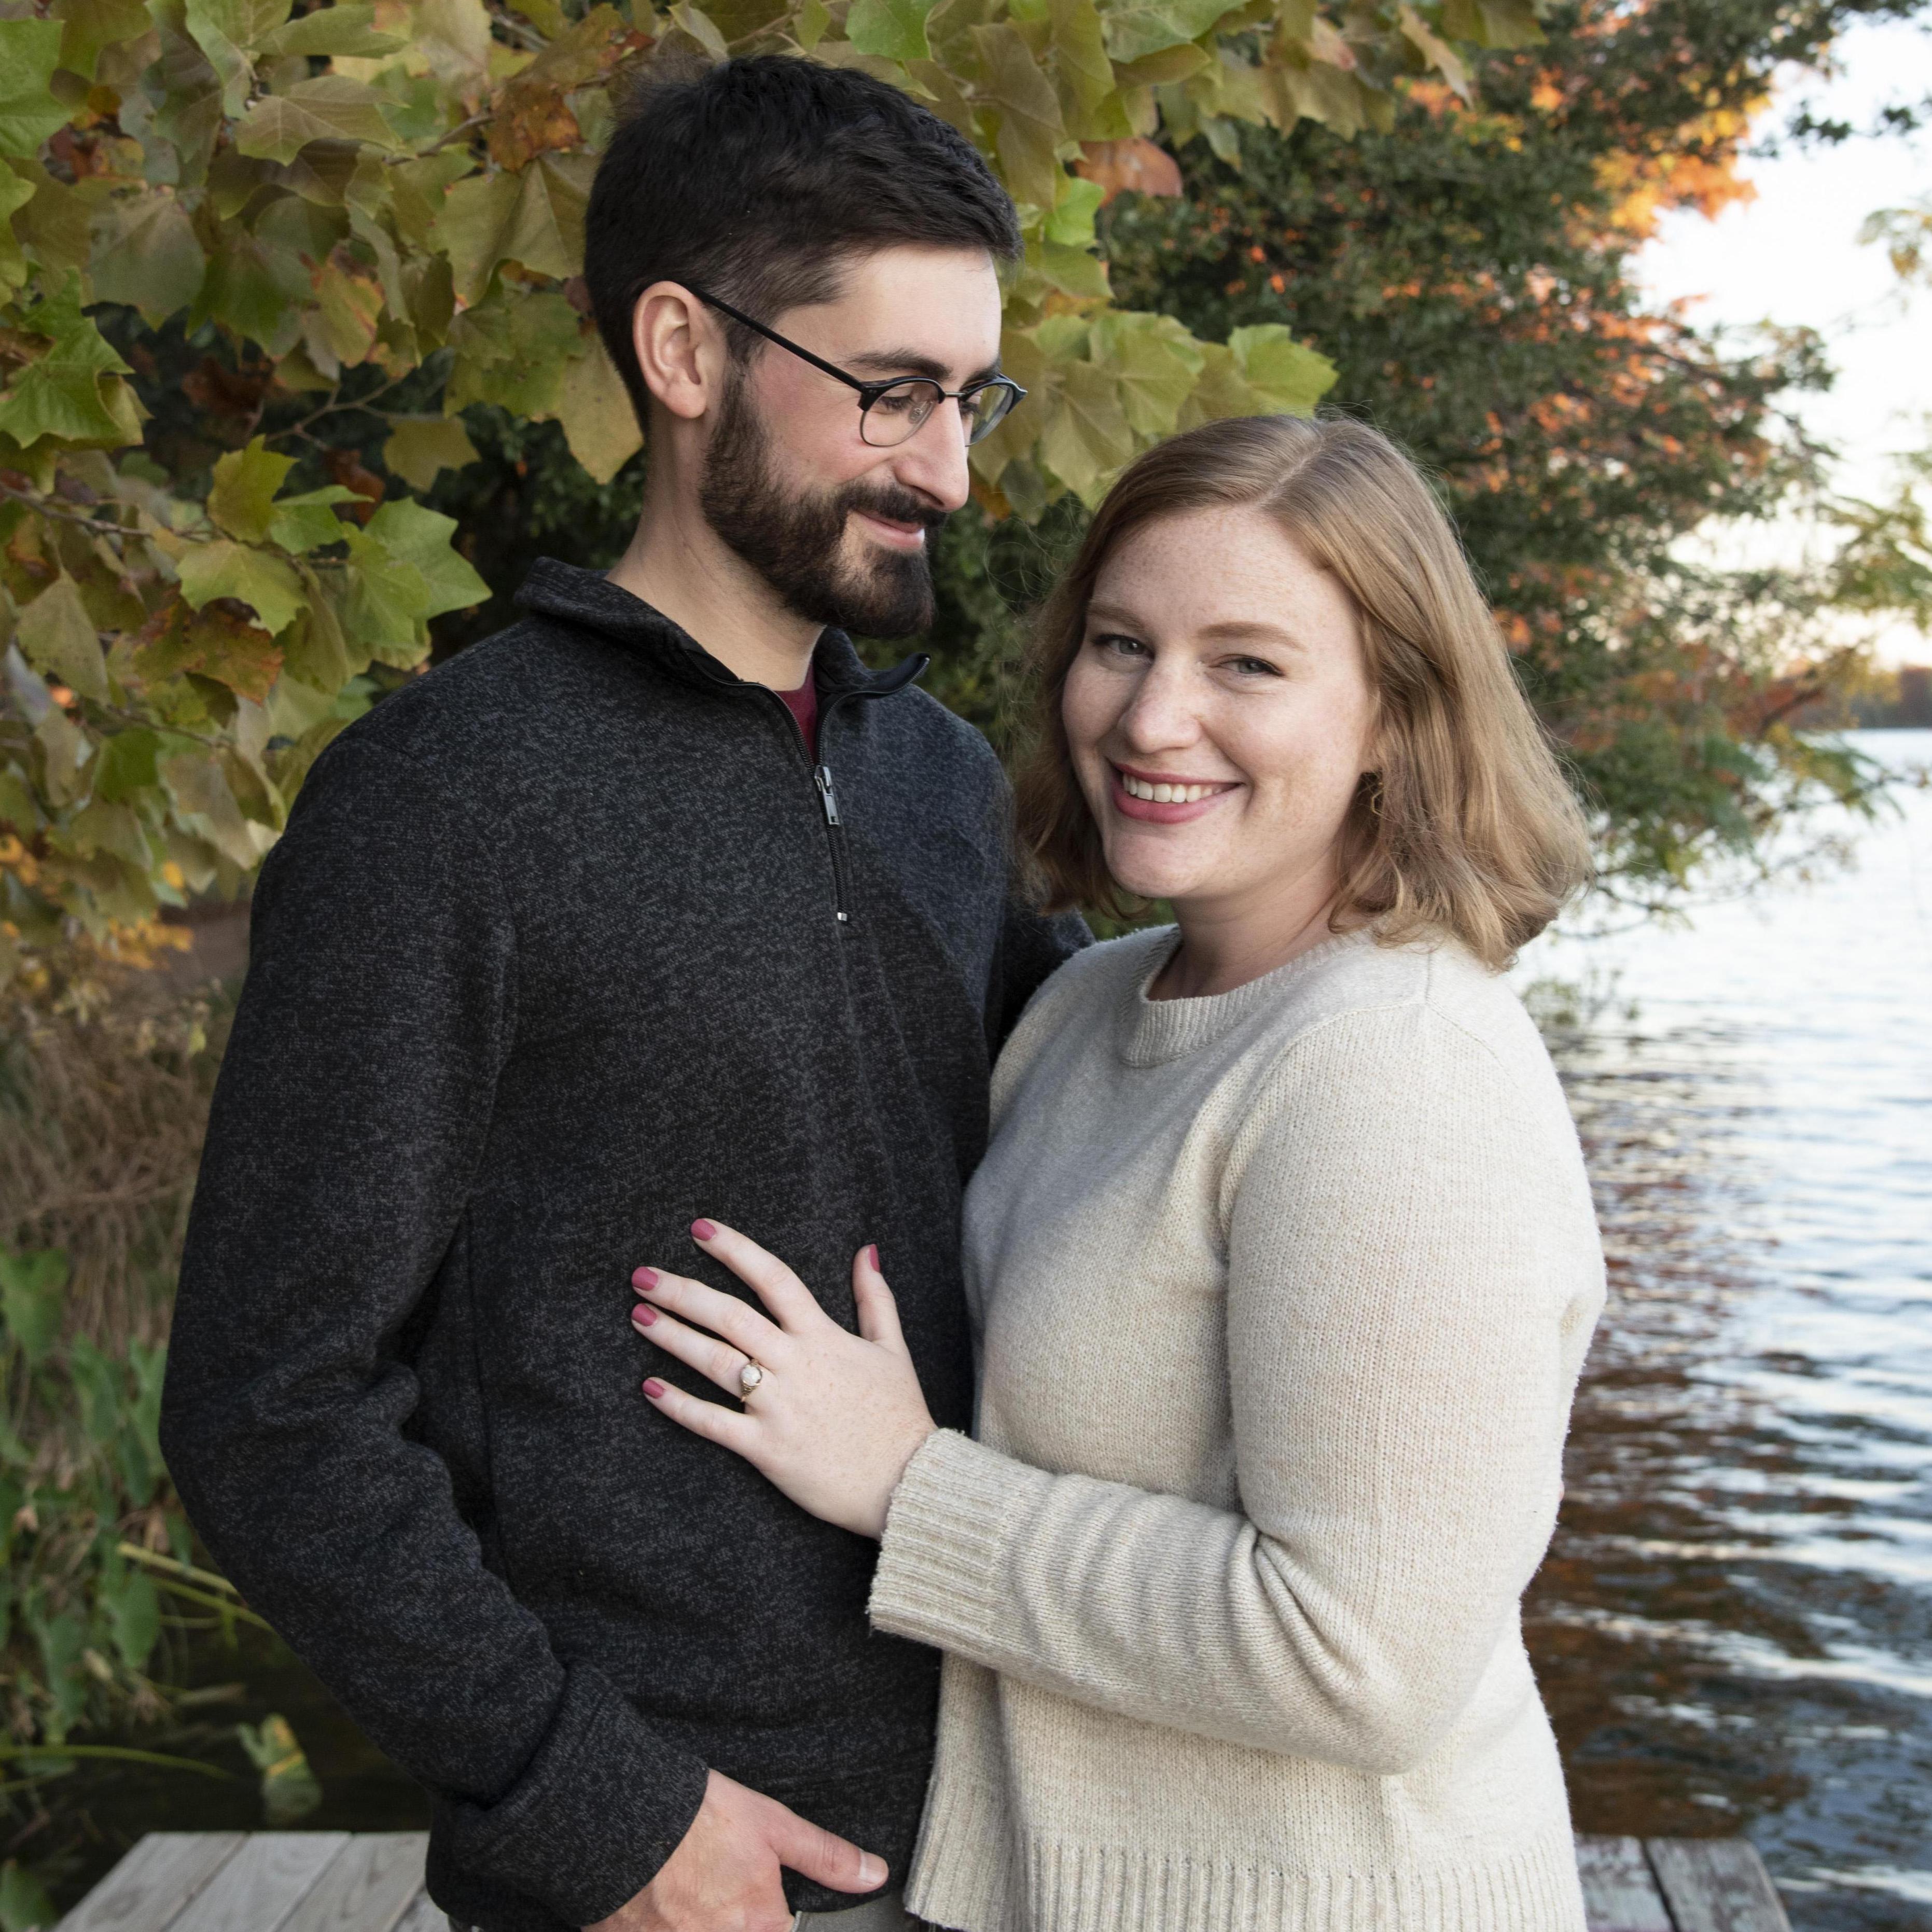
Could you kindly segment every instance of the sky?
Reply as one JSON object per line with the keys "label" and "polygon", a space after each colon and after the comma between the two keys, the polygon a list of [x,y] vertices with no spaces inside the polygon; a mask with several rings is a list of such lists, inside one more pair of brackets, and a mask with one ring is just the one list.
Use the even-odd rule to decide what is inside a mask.
{"label": "sky", "polygon": [[[1746,328],[1764,322],[1810,326],[1822,334],[1839,376],[1829,392],[1790,399],[1810,431],[1840,450],[1835,482],[1846,494],[1874,497],[1888,494],[1892,453],[1932,446],[1932,290],[1903,300],[1882,246],[1859,245],[1857,231],[1870,212],[1932,194],[1932,128],[1912,136],[1853,140],[1836,147],[1785,143],[1784,152],[1747,160],[1742,170],[1758,190],[1756,200],[1732,206],[1712,220],[1688,210],[1666,215],[1637,262],[1643,284],[1658,298],[1692,299],[1692,320]],[[1832,77],[1795,73],[1786,77],[1762,124],[1768,132],[1783,126],[1800,106],[1862,128],[1872,125],[1882,106],[1932,97],[1932,32],[1923,25],[1886,24],[1854,27],[1836,45]],[[1782,525],[1752,532],[1720,554],[1760,562],[1808,540],[1802,526]],[[1932,638],[1900,625],[1878,639],[1878,655],[1887,662],[1932,662]]]}

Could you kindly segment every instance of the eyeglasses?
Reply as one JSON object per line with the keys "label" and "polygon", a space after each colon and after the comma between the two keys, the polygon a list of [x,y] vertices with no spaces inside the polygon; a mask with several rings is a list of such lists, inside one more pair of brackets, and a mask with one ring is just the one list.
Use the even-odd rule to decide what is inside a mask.
{"label": "eyeglasses", "polygon": [[862,382],[688,281],[682,285],[702,302],[857,392],[862,439],[870,446],[885,448],[902,445],[917,433],[945,400],[957,400],[968,444],[977,444],[990,434],[1028,392],[1006,376],[995,376],[957,391],[946,391],[935,380],[919,376]]}

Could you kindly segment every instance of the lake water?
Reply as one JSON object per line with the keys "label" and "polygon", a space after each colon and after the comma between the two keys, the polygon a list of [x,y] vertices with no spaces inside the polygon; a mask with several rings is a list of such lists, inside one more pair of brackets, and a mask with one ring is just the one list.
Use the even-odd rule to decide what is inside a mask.
{"label": "lake water", "polygon": [[[1932,790],[1900,784],[1894,813],[1856,831],[1856,867],[1699,911],[1690,926],[1534,946],[1520,976],[1582,986],[1582,1023],[1551,1028],[1595,1180],[1611,1266],[1611,1300],[1580,1391],[1562,1528],[1530,1599],[1529,1640],[1564,1748],[1580,1829],[1650,1835],[1750,1834],[1783,1886],[1797,1932],[1932,1932]],[[212,1695],[164,1745],[228,1765],[231,1783],[116,1770],[67,1781],[50,1826],[3,1848],[32,1859],[58,1846],[56,1899],[68,1904],[144,1829],[260,1826],[260,1800],[232,1726],[277,1709],[290,1718],[321,1781],[325,1800],[304,1826],[394,1830],[422,1820],[421,1796],[371,1748],[302,1668],[255,1641],[202,1654],[195,1675]],[[1856,734],[1856,742],[1901,773],[1932,765],[1932,732]]]}
{"label": "lake water", "polygon": [[1520,971],[1584,986],[1582,1024],[1550,1029],[1594,1179],[1610,1265],[1611,1298],[1579,1396],[1562,1528],[1531,1598],[1528,1638],[1564,1746],[1580,1829],[1659,1836],[1746,1832],[1772,1866],[1798,1932],[1932,1932],[1932,794],[1903,775],[1932,766],[1932,731],[1855,733],[1852,741],[1901,774],[1892,812],[1856,832],[1854,867],[1698,910],[1689,927],[1538,943]]}

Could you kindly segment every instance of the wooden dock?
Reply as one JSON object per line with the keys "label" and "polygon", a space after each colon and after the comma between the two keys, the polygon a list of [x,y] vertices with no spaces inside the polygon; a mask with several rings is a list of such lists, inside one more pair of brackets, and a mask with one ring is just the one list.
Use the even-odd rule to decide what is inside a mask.
{"label": "wooden dock", "polygon": [[[145,1837],[62,1922],[58,1932],[446,1932],[448,1922],[422,1889],[426,1834],[317,1832],[153,1833]],[[1578,1840],[1590,1932],[1790,1932],[1779,1898],[1755,1850],[1744,1839],[1677,1840],[1597,1838]]]}

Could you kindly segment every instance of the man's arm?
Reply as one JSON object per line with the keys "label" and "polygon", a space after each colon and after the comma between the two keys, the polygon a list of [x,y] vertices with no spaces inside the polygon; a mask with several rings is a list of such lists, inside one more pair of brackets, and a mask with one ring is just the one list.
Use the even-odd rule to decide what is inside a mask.
{"label": "man's arm", "polygon": [[706,1767],[664,1742],[594,1666],[560,1662],[540,1622],[484,1564],[440,1457],[402,1432],[418,1388],[396,1344],[459,1228],[512,1032],[516,951],[512,924],[472,806],[442,796],[406,758],[350,737],[320,760],[256,892],[250,973],[218,1086],[181,1276],[161,1427],[168,1464],[200,1533],[230,1579],[309,1662],[378,1744],[451,1804],[461,1862],[583,1926],[631,1901],[682,1840],[705,1796]]}
{"label": "man's arm", "polygon": [[1067,958],[1093,943],[1091,932],[1077,911],[1048,915],[1038,909],[1036,897],[1016,866],[1012,878],[988,1001],[987,1018],[989,1050],[995,1057],[1039,987]]}

